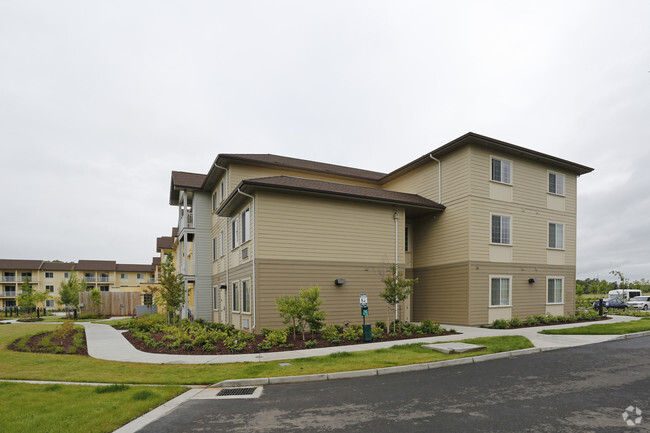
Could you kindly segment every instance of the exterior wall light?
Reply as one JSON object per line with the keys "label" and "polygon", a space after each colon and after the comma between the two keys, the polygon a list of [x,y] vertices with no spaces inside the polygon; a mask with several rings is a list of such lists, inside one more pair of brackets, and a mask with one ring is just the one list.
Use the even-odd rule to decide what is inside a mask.
{"label": "exterior wall light", "polygon": [[340,286],[344,285],[346,282],[346,280],[342,278],[338,278],[334,280],[335,284],[335,285]]}
{"label": "exterior wall light", "polygon": [[531,278],[528,280],[529,284],[533,284],[539,281],[538,280],[537,278]]}

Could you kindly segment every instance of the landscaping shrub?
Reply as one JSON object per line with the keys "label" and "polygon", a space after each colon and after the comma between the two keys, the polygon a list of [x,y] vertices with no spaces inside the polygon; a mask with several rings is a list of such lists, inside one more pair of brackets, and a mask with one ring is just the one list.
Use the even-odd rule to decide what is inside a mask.
{"label": "landscaping shrub", "polygon": [[339,344],[341,337],[341,333],[336,325],[327,325],[321,332],[322,337],[327,340],[331,344]]}
{"label": "landscaping shrub", "polygon": [[511,328],[515,327],[519,327],[523,326],[523,322],[518,316],[514,316],[516,317],[511,318],[509,322],[509,327]]}
{"label": "landscaping shrub", "polygon": [[382,321],[379,321],[375,322],[375,327],[380,329],[384,331],[386,330],[386,323]]}
{"label": "landscaping shrub", "polygon": [[344,330],[342,334],[342,338],[349,341],[354,342],[359,341],[363,335],[363,331],[360,325],[353,324],[346,328]]}
{"label": "landscaping shrub", "polygon": [[304,343],[304,344],[306,348],[310,348],[314,347],[319,343],[315,340],[309,340]]}
{"label": "landscaping shrub", "polygon": [[380,327],[376,327],[378,326],[371,328],[371,333],[373,341],[374,340],[379,340],[383,338],[385,333],[385,329]]}
{"label": "landscaping shrub", "polygon": [[429,319],[425,319],[420,326],[420,332],[423,334],[439,334],[441,331],[439,323],[435,323]]}
{"label": "landscaping shrub", "polygon": [[263,344],[266,346],[278,346],[281,344],[285,344],[288,336],[288,331],[279,329],[277,330],[271,330],[271,332],[267,333],[266,337]]}
{"label": "landscaping shrub", "polygon": [[509,321],[502,319],[497,319],[493,321],[491,328],[496,329],[509,329],[510,327]]}

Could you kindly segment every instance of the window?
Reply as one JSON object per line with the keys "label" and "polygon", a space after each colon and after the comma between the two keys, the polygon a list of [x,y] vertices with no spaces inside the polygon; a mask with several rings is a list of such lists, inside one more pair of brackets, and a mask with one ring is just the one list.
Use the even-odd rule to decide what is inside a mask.
{"label": "window", "polygon": [[241,231],[242,243],[244,243],[250,240],[250,209],[246,209],[241,215]]}
{"label": "window", "polygon": [[225,198],[225,189],[224,182],[222,181],[219,186],[220,196],[220,202],[222,202]]}
{"label": "window", "polygon": [[491,180],[494,181],[509,184],[513,183],[511,181],[512,163],[509,161],[496,158],[491,158]]}
{"label": "window", "polygon": [[217,238],[215,237],[213,238],[212,239],[212,259],[214,262],[217,258],[217,250],[216,252],[217,246]]}
{"label": "window", "polygon": [[232,286],[232,311],[237,312],[239,311],[239,298],[238,283],[233,281]]}
{"label": "window", "polygon": [[220,233],[220,240],[219,251],[219,255],[220,257],[224,255],[224,233],[223,229]]}
{"label": "window", "polygon": [[554,194],[560,195],[564,195],[564,182],[565,178],[563,174],[553,173],[549,172],[549,181],[548,192]]}
{"label": "window", "polygon": [[213,213],[216,209],[217,207],[217,192],[216,189],[212,195],[212,209]]}
{"label": "window", "polygon": [[143,275],[144,274],[138,273],[137,275],[137,279],[140,280],[144,278]]}
{"label": "window", "polygon": [[493,215],[491,217],[491,242],[497,244],[511,245],[511,217],[507,216]]}
{"label": "window", "polygon": [[144,293],[143,296],[143,305],[150,306],[154,305],[153,304],[153,294],[149,293]]}
{"label": "window", "polygon": [[218,294],[219,288],[215,286],[214,288],[213,286],[213,310],[218,310]]}
{"label": "window", "polygon": [[45,303],[45,307],[48,308],[54,308],[55,306],[55,301],[53,300],[46,300]]}
{"label": "window", "polygon": [[121,273],[120,276],[121,279],[124,280],[128,279],[128,274],[126,273]]}
{"label": "window", "polygon": [[251,311],[250,288],[249,281],[242,281],[242,311],[248,313],[252,312]]}
{"label": "window", "polygon": [[491,293],[490,300],[490,306],[509,306],[511,302],[510,301],[511,292],[510,288],[511,284],[511,277],[491,277],[490,289]]}
{"label": "window", "polygon": [[239,244],[238,242],[239,238],[238,218],[234,218],[231,223],[232,227],[231,226],[232,232],[232,240],[231,238],[232,244],[232,249],[236,248]]}
{"label": "window", "polygon": [[410,252],[410,226],[406,225],[405,228],[405,252]]}
{"label": "window", "polygon": [[53,279],[53,276],[54,278],[53,272],[45,272],[45,278],[48,279]]}
{"label": "window", "polygon": [[45,287],[45,291],[50,293],[54,293],[54,286],[52,285],[46,285]]}
{"label": "window", "polygon": [[64,272],[64,279],[69,279],[70,277],[70,272]]}
{"label": "window", "polygon": [[548,246],[549,248],[560,249],[564,249],[564,224],[554,223],[549,223],[548,233],[549,239]]}
{"label": "window", "polygon": [[547,278],[547,285],[548,291],[547,289],[548,296],[547,301],[549,304],[556,303],[563,303],[563,278]]}
{"label": "window", "polygon": [[106,273],[100,273],[98,281],[101,282],[108,282],[109,280],[109,275]]}
{"label": "window", "polygon": [[100,292],[108,292],[109,290],[109,286],[105,285],[101,285],[100,287],[99,285]]}

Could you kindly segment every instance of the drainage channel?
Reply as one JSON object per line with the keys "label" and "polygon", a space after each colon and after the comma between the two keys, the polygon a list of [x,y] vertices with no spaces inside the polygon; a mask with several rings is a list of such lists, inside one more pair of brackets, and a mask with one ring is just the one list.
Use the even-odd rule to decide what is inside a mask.
{"label": "drainage channel", "polygon": [[258,398],[262,395],[263,388],[261,385],[256,387],[209,388],[206,388],[196,395],[191,398],[193,399],[251,399]]}

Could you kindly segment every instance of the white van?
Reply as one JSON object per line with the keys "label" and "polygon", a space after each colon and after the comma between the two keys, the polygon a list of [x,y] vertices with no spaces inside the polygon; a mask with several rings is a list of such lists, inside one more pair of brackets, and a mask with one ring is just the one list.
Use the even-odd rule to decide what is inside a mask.
{"label": "white van", "polygon": [[637,296],[641,296],[642,294],[643,293],[639,290],[633,289],[617,289],[608,292],[608,297],[611,298],[618,298],[623,297],[625,301],[626,301]]}

